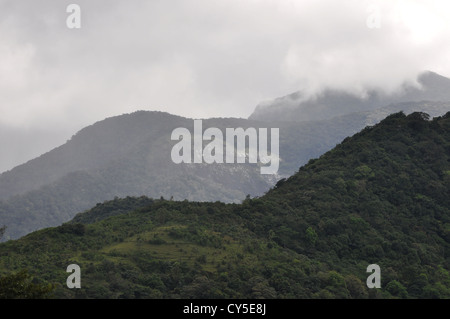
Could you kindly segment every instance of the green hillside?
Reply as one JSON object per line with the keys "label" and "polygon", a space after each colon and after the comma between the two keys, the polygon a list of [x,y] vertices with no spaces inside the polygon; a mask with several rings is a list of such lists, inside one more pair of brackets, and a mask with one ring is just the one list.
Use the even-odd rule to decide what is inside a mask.
{"label": "green hillside", "polygon": [[[259,198],[248,198],[240,204],[207,203],[131,197],[105,202],[75,217],[73,221],[58,227],[43,229],[16,240],[0,244],[0,273],[5,277],[26,268],[37,284],[51,284],[55,286],[52,297],[59,298],[450,298],[450,114],[429,121],[426,114],[416,113],[406,116],[401,112],[388,117],[376,126],[366,128],[319,158],[311,161],[290,178],[279,181],[275,187]],[[381,289],[369,289],[366,285],[368,264],[378,264],[381,268]],[[66,267],[74,263],[81,267],[81,289],[68,289]]]}

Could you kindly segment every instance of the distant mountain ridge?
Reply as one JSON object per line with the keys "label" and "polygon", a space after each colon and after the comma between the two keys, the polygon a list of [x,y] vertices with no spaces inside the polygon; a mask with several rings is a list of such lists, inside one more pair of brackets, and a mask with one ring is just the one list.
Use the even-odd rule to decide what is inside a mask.
{"label": "distant mountain ridge", "polygon": [[[179,126],[192,130],[194,120],[162,112],[139,111],[105,119],[83,129],[72,137],[67,143],[0,175],[0,225],[8,225],[6,236],[17,238],[37,229],[58,225],[71,219],[76,214],[104,201],[117,197],[138,196],[173,198],[177,200],[240,202],[248,196],[261,196],[280,179],[296,173],[299,167],[328,151],[343,140],[368,126],[372,126],[390,114],[401,111],[407,114],[415,112],[426,112],[432,117],[443,115],[450,110],[450,101],[413,101],[386,104],[376,108],[345,113],[334,117],[311,121],[284,121],[275,113],[266,121],[248,119],[222,118],[204,119],[204,128],[215,127],[221,129],[243,127],[266,128],[275,127],[280,129],[280,167],[277,175],[261,176],[258,164],[175,164],[171,161],[170,152],[175,142],[171,140],[171,131]],[[444,98],[450,91],[443,91],[450,80],[431,73],[422,75],[422,79],[427,85],[427,91]],[[409,97],[413,97],[417,92],[413,90]],[[336,108],[341,106],[338,98]],[[416,94],[417,98],[426,96]]]}
{"label": "distant mountain ridge", "polygon": [[371,90],[367,92],[367,97],[363,98],[340,90],[336,90],[326,89],[315,97],[304,100],[301,92],[299,91],[277,99],[259,104],[248,119],[264,121],[276,119],[278,121],[305,121],[324,120],[354,112],[374,110],[392,104],[427,101],[441,102],[450,101],[450,79],[430,71],[425,71],[418,75],[417,82],[421,85],[420,89],[411,84],[405,83],[399,92],[388,94],[378,90]]}
{"label": "distant mountain ridge", "polygon": [[[194,120],[159,112],[140,111],[106,119],[83,129],[65,144],[41,156],[0,175],[0,222],[8,226],[7,234],[13,238],[43,227],[53,226],[70,219],[76,213],[86,209],[100,202],[117,197],[146,195],[155,198],[161,197],[190,200],[235,202],[244,199],[247,194],[254,196],[263,193],[276,181],[277,177],[261,175],[257,164],[176,164],[172,162],[170,153],[175,141],[171,141],[172,130],[178,127],[192,128]],[[209,124],[221,128],[232,127],[260,126],[268,124],[240,119],[210,119],[204,121],[205,129]]]}

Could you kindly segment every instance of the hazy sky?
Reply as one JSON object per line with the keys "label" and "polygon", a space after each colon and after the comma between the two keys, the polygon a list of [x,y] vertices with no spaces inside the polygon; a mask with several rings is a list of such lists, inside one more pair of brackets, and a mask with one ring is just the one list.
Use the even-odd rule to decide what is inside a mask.
{"label": "hazy sky", "polygon": [[[418,72],[428,69],[450,77],[450,0],[437,1],[285,0],[76,0],[0,0],[0,125],[17,129],[48,129],[74,132],[82,127],[107,117],[137,110],[160,110],[187,117],[248,117],[259,102],[301,90],[314,92],[324,87],[342,88],[356,91],[376,87],[392,90],[404,80],[413,80]],[[81,7],[81,29],[68,29],[66,7],[73,2]]]}

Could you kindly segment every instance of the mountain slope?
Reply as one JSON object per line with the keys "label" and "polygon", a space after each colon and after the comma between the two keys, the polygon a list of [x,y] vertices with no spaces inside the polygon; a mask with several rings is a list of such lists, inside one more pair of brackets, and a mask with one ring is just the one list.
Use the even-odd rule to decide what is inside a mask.
{"label": "mountain slope", "polygon": [[[198,164],[174,164],[171,159],[171,149],[176,142],[171,140],[171,132],[178,127],[186,127],[192,131],[193,120],[159,112],[137,112],[104,120],[82,130],[65,144],[43,155],[0,176],[0,193],[3,200],[0,204],[0,216],[2,223],[8,225],[8,235],[13,238],[43,227],[55,226],[73,217],[75,213],[93,206],[97,203],[118,197],[145,195],[158,198],[161,196],[204,201],[209,200],[219,200],[230,202],[241,200],[248,194],[260,194],[272,185],[272,176],[261,175],[258,164],[220,164],[216,165]],[[265,123],[236,119],[205,120],[205,129],[209,123],[224,130],[228,127],[236,127],[261,126]]]}
{"label": "mountain slope", "polygon": [[0,172],[5,172],[27,161],[40,155],[44,152],[49,150],[65,142],[67,137],[70,137],[69,128],[60,128],[54,127],[30,129],[32,128],[24,129],[0,124],[0,147],[3,151],[0,160]]}
{"label": "mountain slope", "polygon": [[209,119],[203,121],[204,127],[218,127],[224,132],[226,127],[276,127],[280,129],[280,167],[277,176],[261,175],[257,164],[173,164],[170,158],[171,147],[176,143],[169,138],[175,127],[186,127],[192,131],[193,120],[160,112],[137,112],[106,119],[82,130],[65,144],[0,176],[0,193],[3,199],[0,203],[0,223],[8,226],[6,238],[16,238],[38,229],[58,225],[71,219],[77,213],[93,206],[97,203],[119,197],[146,195],[155,198],[162,196],[179,200],[239,202],[247,195],[260,196],[276,183],[277,179],[293,174],[299,166],[329,150],[342,140],[365,127],[376,123],[388,114],[400,109],[408,113],[425,110],[434,115],[440,115],[450,110],[450,102],[422,102],[397,104],[371,111],[351,113],[330,120],[301,122],[263,122],[240,119]]}
{"label": "mountain slope", "polygon": [[426,71],[418,75],[417,81],[420,85],[420,88],[406,83],[398,92],[387,94],[379,90],[370,90],[364,98],[343,91],[327,89],[322,92],[315,97],[307,98],[300,92],[296,92],[287,96],[278,98],[270,102],[259,104],[248,119],[255,120],[268,121],[274,119],[281,121],[294,121],[298,122],[305,121],[326,120],[349,113],[372,110],[392,104],[397,104],[407,102],[413,102],[430,101],[437,102],[450,101],[450,79],[442,76],[430,71]]}
{"label": "mountain slope", "polygon": [[159,137],[165,125],[180,126],[187,123],[186,119],[160,112],[147,113],[143,112],[136,112],[132,114],[109,118],[84,128],[63,145],[28,162],[0,175],[0,199],[4,199],[33,190],[56,181],[67,174],[74,171],[96,169],[108,164],[113,160],[124,156],[137,145],[146,140]]}
{"label": "mountain slope", "polygon": [[[414,113],[408,116],[401,113],[391,115],[380,123],[349,138],[319,158],[311,161],[290,178],[281,181],[263,197],[245,200],[242,204],[204,203],[181,201],[154,200],[143,197],[119,199],[98,205],[88,212],[80,214],[70,223],[30,234],[18,240],[0,244],[0,267],[2,274],[28,267],[38,281],[56,283],[55,296],[59,298],[247,298],[450,298],[450,292],[450,117],[450,113],[430,121],[424,113]],[[74,290],[65,289],[65,268],[73,262],[82,267],[83,288]],[[381,268],[381,289],[368,289],[365,284],[368,264],[378,264]]]}

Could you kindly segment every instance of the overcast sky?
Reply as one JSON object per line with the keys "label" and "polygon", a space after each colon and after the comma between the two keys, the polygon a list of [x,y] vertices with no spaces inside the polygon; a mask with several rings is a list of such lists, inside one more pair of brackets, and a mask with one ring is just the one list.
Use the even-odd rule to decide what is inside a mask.
{"label": "overcast sky", "polygon": [[[16,129],[76,131],[106,117],[141,110],[160,110],[183,116],[200,118],[217,117],[248,117],[259,102],[288,94],[298,90],[313,93],[325,87],[349,89],[356,92],[375,87],[392,90],[405,80],[414,80],[418,72],[428,69],[450,77],[450,0],[436,1],[284,0],[76,0],[0,0],[0,125]],[[73,2],[81,7],[81,29],[68,29],[66,7]]]}

